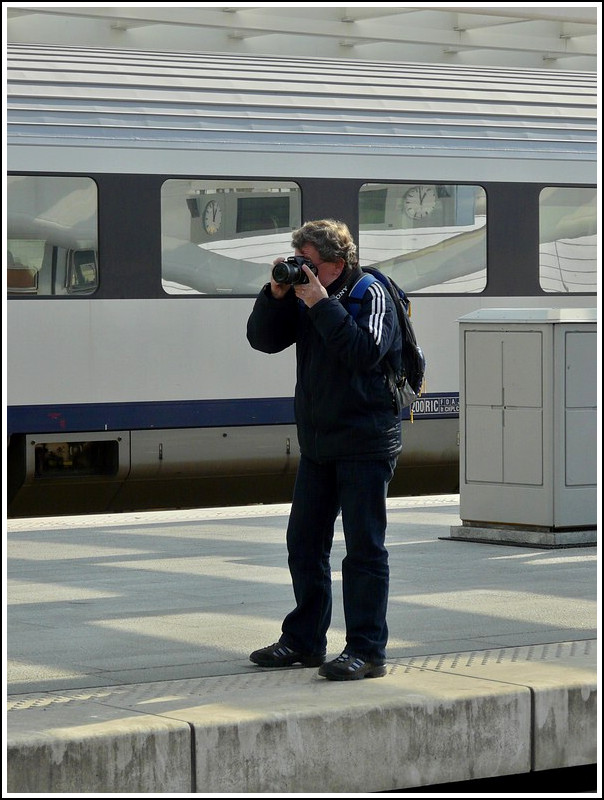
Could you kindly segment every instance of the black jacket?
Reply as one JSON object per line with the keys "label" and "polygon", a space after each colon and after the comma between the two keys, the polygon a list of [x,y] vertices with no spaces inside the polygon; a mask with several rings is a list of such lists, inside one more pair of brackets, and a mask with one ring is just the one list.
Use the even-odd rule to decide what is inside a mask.
{"label": "black jacket", "polygon": [[248,321],[247,338],[253,348],[266,353],[280,352],[295,342],[297,350],[297,381],[295,393],[295,413],[301,454],[317,461],[358,458],[367,459],[394,456],[401,451],[401,427],[385,377],[382,361],[388,353],[395,361],[400,358],[401,334],[393,302],[379,282],[374,282],[363,295],[360,311],[355,321],[347,310],[349,291],[364,273],[358,268],[328,286],[329,297],[321,300],[310,309],[297,299],[292,288],[280,301],[273,298],[268,283],[260,292]]}

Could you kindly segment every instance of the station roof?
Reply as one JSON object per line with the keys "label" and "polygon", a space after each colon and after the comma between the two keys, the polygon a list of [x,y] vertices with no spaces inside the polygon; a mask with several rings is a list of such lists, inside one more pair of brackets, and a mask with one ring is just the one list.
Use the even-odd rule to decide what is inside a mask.
{"label": "station roof", "polygon": [[530,6],[501,4],[456,6],[447,4],[439,6],[390,4],[368,6],[301,3],[227,6],[204,3],[134,5],[112,4],[97,5],[4,3],[6,42],[11,43],[48,44],[143,50],[214,52],[339,59],[475,65],[597,72],[599,2],[579,5]]}

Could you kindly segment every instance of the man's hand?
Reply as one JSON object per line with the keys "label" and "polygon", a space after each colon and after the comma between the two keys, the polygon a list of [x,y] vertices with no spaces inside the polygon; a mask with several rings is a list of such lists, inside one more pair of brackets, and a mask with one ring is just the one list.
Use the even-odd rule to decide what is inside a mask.
{"label": "man's hand", "polygon": [[309,282],[306,284],[298,284],[294,286],[295,295],[304,302],[306,306],[310,308],[320,300],[328,297],[327,292],[310,268],[303,264],[302,268],[306,274]]}
{"label": "man's hand", "polygon": [[282,284],[275,282],[271,277],[270,284],[272,297],[279,300],[283,298],[291,288],[291,284]]}

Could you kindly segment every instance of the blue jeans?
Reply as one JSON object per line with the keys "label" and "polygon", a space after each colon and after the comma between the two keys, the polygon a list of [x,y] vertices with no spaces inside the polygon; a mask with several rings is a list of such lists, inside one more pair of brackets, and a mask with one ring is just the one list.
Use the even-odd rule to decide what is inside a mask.
{"label": "blue jeans", "polygon": [[346,555],[342,563],[343,600],[346,629],[346,651],[366,659],[384,663],[388,631],[386,620],[389,583],[388,553],[385,547],[387,489],[393,475],[397,459],[339,461],[318,463],[302,456],[297,475],[287,533],[288,561],[297,607],[283,620],[281,642],[298,652],[311,655],[325,654],[327,644],[327,631],[331,622],[332,596],[330,558],[336,519],[341,509],[346,549]]}

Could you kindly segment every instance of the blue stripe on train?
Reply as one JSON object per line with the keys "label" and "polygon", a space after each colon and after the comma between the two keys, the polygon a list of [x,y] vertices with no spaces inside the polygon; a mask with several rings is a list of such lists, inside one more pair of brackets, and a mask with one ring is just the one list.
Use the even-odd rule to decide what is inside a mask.
{"label": "blue stripe on train", "polygon": [[[136,430],[174,428],[193,428],[284,424],[294,424],[294,412],[293,397],[273,398],[125,403],[58,404],[20,406],[8,406],[7,411],[7,433],[51,433],[87,431]],[[450,393],[446,395],[427,394],[415,402],[413,410],[414,419],[451,418],[457,417],[459,412],[459,394]],[[409,408],[405,416],[409,418]]]}
{"label": "blue stripe on train", "polygon": [[23,406],[9,406],[7,410],[7,433],[25,432],[30,433],[44,432],[48,433],[88,431],[213,427],[253,425],[284,424],[293,423],[293,398],[263,398],[259,399],[246,399],[85,404],[58,404]]}

